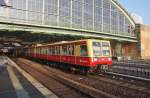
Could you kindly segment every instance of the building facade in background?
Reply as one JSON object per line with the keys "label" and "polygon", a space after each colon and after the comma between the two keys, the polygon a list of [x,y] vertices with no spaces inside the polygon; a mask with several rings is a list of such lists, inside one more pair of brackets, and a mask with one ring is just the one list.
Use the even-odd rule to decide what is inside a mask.
{"label": "building facade in background", "polygon": [[144,59],[150,59],[150,26],[138,24],[137,26],[136,24],[136,32],[138,35],[139,42],[138,43],[136,47],[139,47],[137,48],[138,56],[139,58]]}

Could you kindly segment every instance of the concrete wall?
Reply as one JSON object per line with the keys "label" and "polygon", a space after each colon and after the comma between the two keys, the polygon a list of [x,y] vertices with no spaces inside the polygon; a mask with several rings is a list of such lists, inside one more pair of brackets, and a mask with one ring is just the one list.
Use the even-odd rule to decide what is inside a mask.
{"label": "concrete wall", "polygon": [[132,43],[134,42],[123,42],[115,41],[111,41],[112,56],[115,57],[121,57],[123,59],[135,59],[139,58],[140,54],[140,52],[138,52],[139,48],[138,50],[138,46],[136,42]]}
{"label": "concrete wall", "polygon": [[122,56],[126,59],[150,59],[150,26],[143,25],[139,24],[136,25],[135,33],[136,33],[138,38],[138,42],[137,43],[123,42],[122,45]]}
{"label": "concrete wall", "polygon": [[125,42],[124,44],[123,42],[122,51],[124,59],[140,59],[140,53],[138,45],[138,43],[133,43]]}

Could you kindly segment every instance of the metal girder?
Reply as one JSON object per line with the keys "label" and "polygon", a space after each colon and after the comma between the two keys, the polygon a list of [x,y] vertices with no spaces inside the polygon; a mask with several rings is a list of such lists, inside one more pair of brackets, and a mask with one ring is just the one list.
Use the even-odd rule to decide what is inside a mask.
{"label": "metal girder", "polygon": [[44,26],[34,25],[22,24],[14,23],[0,22],[0,29],[3,30],[3,29],[6,30],[14,30],[29,31],[35,33],[33,32],[39,33],[37,32],[42,33],[40,32],[47,34],[55,34],[53,33],[60,34],[65,34],[74,35],[86,37],[100,38],[107,39],[112,39],[122,41],[138,42],[137,41],[137,39],[138,38],[129,36],[114,34],[102,32],[86,31],[67,28],[57,27],[52,27]]}

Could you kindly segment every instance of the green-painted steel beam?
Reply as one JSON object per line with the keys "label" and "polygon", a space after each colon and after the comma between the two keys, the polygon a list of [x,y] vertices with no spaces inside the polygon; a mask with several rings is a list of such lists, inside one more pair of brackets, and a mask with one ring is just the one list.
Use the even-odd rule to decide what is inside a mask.
{"label": "green-painted steel beam", "polygon": [[62,27],[51,27],[43,25],[34,25],[24,24],[14,23],[4,22],[0,22],[0,29],[3,30],[1,29],[10,30],[16,30],[27,31],[38,33],[38,32],[41,33],[41,32],[47,34],[65,34],[74,35],[86,37],[92,37],[97,38],[112,39],[122,41],[124,41],[137,42],[137,38],[135,37],[124,35],[115,34],[103,32],[98,32],[86,30],[79,29],[75,29]]}

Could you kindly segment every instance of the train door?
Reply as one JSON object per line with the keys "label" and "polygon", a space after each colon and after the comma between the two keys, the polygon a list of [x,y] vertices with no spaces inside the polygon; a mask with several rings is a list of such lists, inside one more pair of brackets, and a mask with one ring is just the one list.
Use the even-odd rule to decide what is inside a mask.
{"label": "train door", "polygon": [[63,45],[62,48],[62,53],[61,60],[62,62],[67,63],[67,57],[68,53],[67,49],[67,45]]}
{"label": "train door", "polygon": [[77,65],[79,63],[80,51],[80,45],[75,45],[75,54],[74,52],[75,58],[75,64]]}
{"label": "train door", "polygon": [[60,62],[61,61],[60,54],[60,46],[56,46],[55,48],[56,58],[55,56],[56,59],[55,60]]}
{"label": "train door", "polygon": [[75,50],[74,47],[75,49],[74,45],[70,44],[72,45],[68,45],[68,62],[72,64],[75,64],[75,60],[74,51]]}
{"label": "train door", "polygon": [[79,65],[87,66],[89,63],[88,50],[87,44],[81,44],[80,47],[80,55],[77,59]]}

